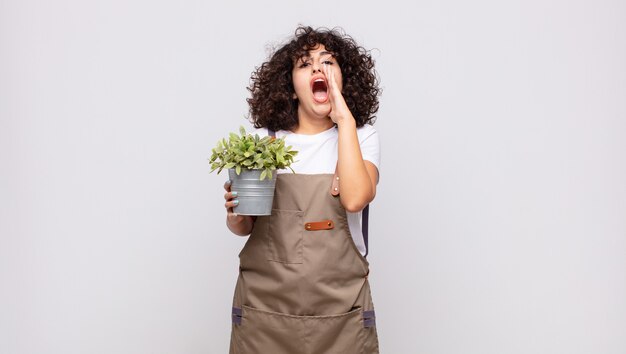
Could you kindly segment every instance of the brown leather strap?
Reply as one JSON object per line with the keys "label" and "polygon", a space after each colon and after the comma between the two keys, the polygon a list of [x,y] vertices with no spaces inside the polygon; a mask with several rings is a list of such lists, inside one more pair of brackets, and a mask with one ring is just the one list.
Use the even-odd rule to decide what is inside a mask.
{"label": "brown leather strap", "polygon": [[324,221],[313,222],[309,222],[305,223],[305,230],[310,231],[325,230],[329,230],[334,228],[334,222],[331,220],[322,220]]}
{"label": "brown leather strap", "polygon": [[364,256],[366,258],[369,252],[368,237],[368,226],[369,208],[369,204],[363,209],[362,214],[362,235],[363,235],[366,252]]}
{"label": "brown leather strap", "polygon": [[337,164],[333,178],[333,181],[331,185],[331,195],[336,196],[340,195],[339,194],[339,183],[338,168],[338,164]]}

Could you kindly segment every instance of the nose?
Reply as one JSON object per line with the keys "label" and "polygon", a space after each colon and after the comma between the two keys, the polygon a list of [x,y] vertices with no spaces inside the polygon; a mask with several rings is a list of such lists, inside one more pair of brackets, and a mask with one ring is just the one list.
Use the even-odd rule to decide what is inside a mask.
{"label": "nose", "polygon": [[313,67],[313,74],[317,73],[315,72],[320,72],[320,73],[322,72],[321,68],[317,68],[316,70],[315,66],[311,66]]}

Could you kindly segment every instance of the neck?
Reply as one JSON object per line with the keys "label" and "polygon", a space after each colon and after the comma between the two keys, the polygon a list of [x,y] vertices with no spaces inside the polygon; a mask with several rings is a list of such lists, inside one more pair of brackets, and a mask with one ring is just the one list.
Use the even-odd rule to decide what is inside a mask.
{"label": "neck", "polygon": [[299,119],[298,126],[291,131],[297,134],[312,135],[320,133],[329,129],[334,126],[334,123],[330,117],[328,117],[325,119],[307,119],[300,116]]}

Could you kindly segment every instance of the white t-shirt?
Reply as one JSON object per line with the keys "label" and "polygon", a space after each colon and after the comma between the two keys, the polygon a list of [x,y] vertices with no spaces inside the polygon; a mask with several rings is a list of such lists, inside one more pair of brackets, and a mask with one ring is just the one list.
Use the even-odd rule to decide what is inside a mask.
{"label": "white t-shirt", "polygon": [[[285,146],[292,146],[292,149],[298,151],[291,166],[297,174],[334,174],[336,168],[338,153],[338,132],[337,127],[333,127],[323,132],[312,135],[296,134],[289,131],[281,130],[276,132],[276,138],[285,138]],[[357,134],[363,159],[371,162],[380,170],[380,145],[378,135],[373,126],[367,124],[357,129]],[[361,254],[365,255],[366,251],[361,225],[362,212],[352,213],[347,211],[347,218],[351,234],[356,245]],[[268,130],[264,128],[254,129],[251,133],[262,137],[268,135]],[[278,173],[292,173],[290,169],[278,170]]]}

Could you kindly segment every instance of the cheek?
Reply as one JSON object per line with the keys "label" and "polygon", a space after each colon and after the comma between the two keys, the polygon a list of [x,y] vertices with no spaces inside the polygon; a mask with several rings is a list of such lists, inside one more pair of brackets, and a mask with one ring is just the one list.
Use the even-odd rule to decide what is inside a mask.
{"label": "cheek", "polygon": [[293,78],[293,85],[295,92],[300,93],[298,92],[303,92],[306,90],[308,90],[308,87],[309,83],[304,80],[296,75],[294,75]]}

